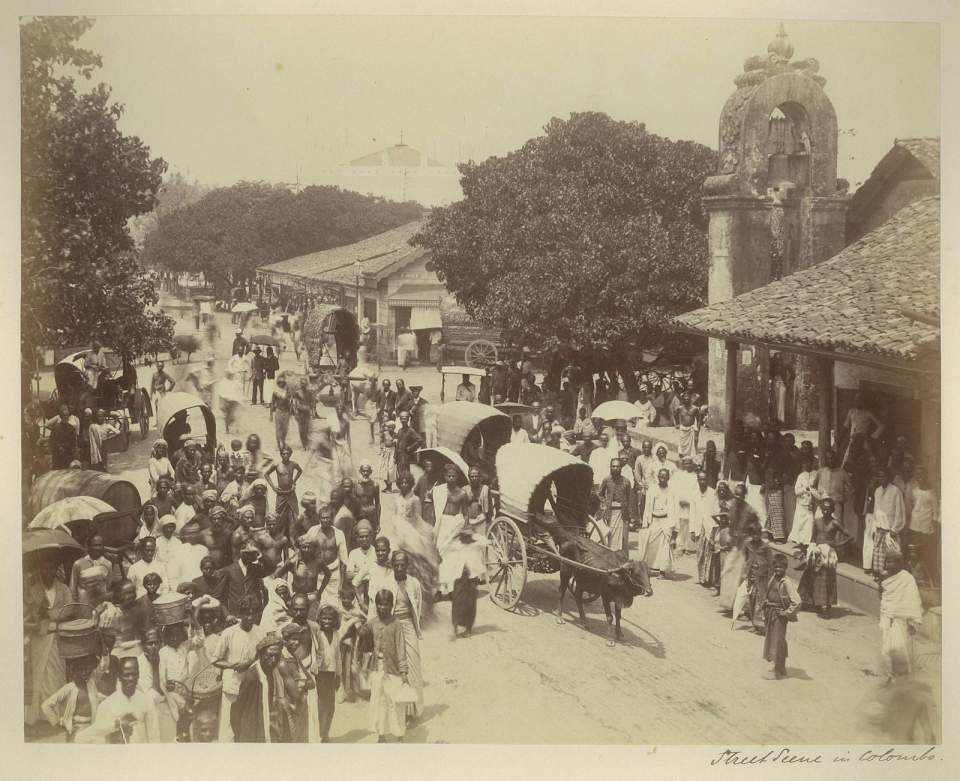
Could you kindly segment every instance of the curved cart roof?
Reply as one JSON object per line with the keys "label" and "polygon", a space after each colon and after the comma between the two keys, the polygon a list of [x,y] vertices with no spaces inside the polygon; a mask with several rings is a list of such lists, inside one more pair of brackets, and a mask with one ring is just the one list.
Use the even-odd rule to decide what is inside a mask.
{"label": "curved cart roof", "polygon": [[[68,355],[61,359],[54,367],[54,378],[56,386],[61,390],[68,385],[78,383],[82,385],[84,378],[84,359],[91,350],[85,349]],[[105,348],[102,350],[107,360],[107,369],[112,372],[121,368],[120,357],[114,352]]]}
{"label": "curved cart roof", "polygon": [[523,513],[542,513],[552,486],[559,504],[568,512],[575,514],[586,511],[588,500],[593,486],[593,474],[589,466],[579,459],[561,450],[534,443],[510,443],[500,448],[496,457],[496,465],[502,503]]}
{"label": "curved cart roof", "polygon": [[201,437],[205,436],[208,444],[215,445],[216,435],[216,426],[214,413],[203,401],[196,396],[183,392],[171,392],[162,397],[158,405],[158,428],[171,450],[181,447],[183,442],[171,443],[167,437],[166,427],[170,420],[178,413],[185,410],[200,409],[206,425],[206,432],[192,432],[192,436]]}
{"label": "curved cart roof", "polygon": [[459,454],[445,447],[435,447],[431,448],[422,448],[417,451],[418,462],[422,461],[423,458],[428,456],[437,461],[437,456],[439,456],[442,464],[451,463],[461,472],[465,482],[469,477],[469,467]]}
{"label": "curved cart roof", "polygon": [[29,515],[32,519],[43,509],[56,501],[73,496],[87,496],[102,500],[108,505],[120,511],[139,511],[141,504],[140,493],[133,483],[96,470],[77,470],[66,469],[51,471],[39,477],[32,486],[29,503]]}
{"label": "curved cart roof", "polygon": [[487,446],[495,448],[509,441],[510,436],[511,420],[509,416],[488,405],[466,401],[454,401],[439,406],[437,410],[437,444],[460,453],[469,435],[479,427]]}

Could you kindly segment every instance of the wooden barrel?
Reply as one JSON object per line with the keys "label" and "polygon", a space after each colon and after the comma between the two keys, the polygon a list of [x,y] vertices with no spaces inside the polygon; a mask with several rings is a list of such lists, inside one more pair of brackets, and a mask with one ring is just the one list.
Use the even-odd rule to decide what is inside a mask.
{"label": "wooden barrel", "polygon": [[102,500],[119,511],[139,511],[141,504],[141,498],[138,490],[133,483],[96,470],[75,470],[67,469],[48,472],[37,479],[31,490],[29,503],[28,518],[32,518],[44,508],[56,501],[71,496],[91,496]]}

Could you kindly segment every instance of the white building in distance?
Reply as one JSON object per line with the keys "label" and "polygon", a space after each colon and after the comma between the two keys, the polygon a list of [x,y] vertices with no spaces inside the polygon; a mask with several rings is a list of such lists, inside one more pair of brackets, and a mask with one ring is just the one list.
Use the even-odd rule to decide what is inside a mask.
{"label": "white building in distance", "polygon": [[414,201],[426,207],[444,206],[463,198],[460,182],[460,174],[455,166],[444,165],[411,146],[401,143],[354,159],[333,169],[322,172],[312,183],[319,185],[337,186],[343,189],[380,197],[397,202]]}

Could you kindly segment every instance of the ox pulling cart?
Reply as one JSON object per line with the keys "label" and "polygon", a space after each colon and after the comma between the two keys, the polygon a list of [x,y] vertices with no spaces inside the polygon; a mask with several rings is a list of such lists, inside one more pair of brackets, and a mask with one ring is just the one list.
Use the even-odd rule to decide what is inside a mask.
{"label": "ox pulling cart", "polygon": [[[582,565],[561,555],[559,546],[572,535],[608,553],[614,553],[603,545],[606,536],[598,522],[589,512],[593,476],[589,465],[563,451],[535,444],[506,444],[499,449],[496,457],[499,509],[488,530],[488,562],[487,573],[492,601],[504,609],[513,609],[520,600],[526,582],[528,568],[540,572],[557,572],[563,564],[590,569],[589,565]],[[588,593],[585,600],[591,601],[600,595]]]}
{"label": "ox pulling cart", "polygon": [[562,623],[563,598],[568,589],[574,594],[581,620],[586,621],[583,604],[601,597],[609,628],[611,645],[620,635],[621,608],[630,606],[636,595],[653,596],[645,562],[630,560],[624,553],[607,548],[596,538],[603,539],[597,521],[587,512],[593,473],[585,463],[562,451],[534,444],[505,444],[497,453],[497,470],[500,482],[499,510],[488,531],[487,576],[491,601],[509,611],[519,602],[526,582],[528,562],[534,558],[553,563],[561,574],[557,618]]}

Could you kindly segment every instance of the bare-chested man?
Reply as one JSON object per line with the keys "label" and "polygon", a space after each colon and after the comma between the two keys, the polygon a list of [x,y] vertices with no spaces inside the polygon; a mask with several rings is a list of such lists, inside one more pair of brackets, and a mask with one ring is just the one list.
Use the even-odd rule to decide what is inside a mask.
{"label": "bare-chested man", "polygon": [[232,543],[231,545],[232,532],[227,523],[227,514],[224,508],[218,505],[211,508],[209,515],[209,527],[202,532],[202,542],[207,547],[214,559],[217,568],[223,567],[231,562]]}
{"label": "bare-chested man", "polygon": [[238,509],[237,514],[237,525],[230,537],[230,545],[232,553],[232,557],[234,561],[238,560],[240,551],[247,542],[251,540],[252,536],[252,532],[251,528],[255,521],[255,511],[252,506],[246,505]]}
{"label": "bare-chested man", "polygon": [[288,540],[282,529],[278,517],[273,513],[268,513],[265,519],[265,525],[263,529],[257,528],[253,530],[253,540],[263,555],[265,561],[271,569],[275,568],[285,559],[288,545]]}
{"label": "bare-chested man", "polygon": [[[289,534],[291,528],[297,517],[297,507],[296,484],[303,472],[299,464],[291,460],[292,454],[292,448],[285,446],[280,451],[281,461],[270,466],[265,473],[264,478],[276,495],[274,512],[278,518],[284,534]],[[277,480],[272,479],[275,474]]]}
{"label": "bare-chested man", "polygon": [[318,545],[312,540],[304,536],[297,541],[297,552],[288,558],[286,562],[279,565],[274,572],[274,577],[280,578],[290,573],[291,589],[294,595],[304,595],[312,605],[317,599],[318,591],[322,592],[330,581],[330,572],[319,555]]}
{"label": "bare-chested man", "polygon": [[678,452],[680,458],[696,459],[697,451],[697,434],[699,426],[699,418],[697,408],[693,406],[689,392],[682,395],[682,403],[675,413],[675,421],[679,434]]}
{"label": "bare-chested man", "polygon": [[355,485],[353,493],[357,504],[358,515],[357,521],[364,519],[368,520],[375,531],[379,530],[381,509],[381,501],[379,485],[372,478],[372,465],[365,460],[359,467],[360,478]]}
{"label": "bare-chested man", "polygon": [[304,495],[301,501],[303,511],[296,520],[290,532],[290,538],[294,540],[298,539],[313,527],[319,525],[319,516],[317,510],[317,497],[315,493],[308,491]]}
{"label": "bare-chested man", "polygon": [[470,496],[460,485],[461,473],[453,464],[447,464],[444,468],[445,483],[437,486],[433,489],[433,497],[438,514],[435,529],[436,546],[440,557],[439,583],[441,594],[449,594],[452,589],[453,581],[460,577],[461,572],[454,572],[459,556],[453,556],[460,548],[460,533],[464,528],[469,510]]}
{"label": "bare-chested man", "polygon": [[345,535],[335,527],[332,506],[324,505],[319,510],[320,523],[305,534],[304,538],[313,541],[318,547],[318,556],[330,571],[330,579],[325,588],[321,589],[320,600],[322,604],[330,604],[336,607],[339,603],[339,593],[348,559],[348,552]]}

